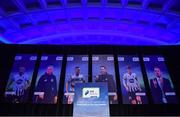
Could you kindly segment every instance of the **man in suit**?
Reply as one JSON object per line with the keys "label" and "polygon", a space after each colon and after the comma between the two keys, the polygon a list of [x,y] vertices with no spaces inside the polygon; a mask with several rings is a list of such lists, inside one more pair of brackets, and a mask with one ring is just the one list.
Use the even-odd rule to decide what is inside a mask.
{"label": "man in suit", "polygon": [[154,103],[159,104],[168,103],[172,103],[173,101],[172,97],[175,97],[173,96],[167,96],[166,93],[170,92],[174,92],[172,86],[171,88],[171,84],[169,80],[169,79],[163,77],[162,74],[162,73],[159,67],[154,67],[154,73],[155,77],[154,78],[150,80],[150,85],[151,89],[154,102]]}

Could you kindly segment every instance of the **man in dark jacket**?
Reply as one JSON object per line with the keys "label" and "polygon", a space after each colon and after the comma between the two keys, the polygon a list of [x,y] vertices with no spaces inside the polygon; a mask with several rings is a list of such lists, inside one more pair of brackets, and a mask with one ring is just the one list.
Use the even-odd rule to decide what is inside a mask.
{"label": "man in dark jacket", "polygon": [[112,75],[107,72],[107,68],[104,66],[100,66],[100,73],[97,77],[96,75],[96,80],[94,81],[99,82],[107,82],[108,86],[108,92],[111,93],[116,93],[113,95],[109,96],[110,100],[110,104],[117,103],[117,100],[116,87],[113,77],[113,75]]}
{"label": "man in dark jacket", "polygon": [[35,91],[38,92],[39,92],[39,94],[36,98],[36,102],[39,103],[51,103],[49,104],[57,103],[57,84],[56,77],[53,73],[53,69],[54,70],[53,66],[48,66],[45,74],[41,76],[39,80]]}
{"label": "man in dark jacket", "polygon": [[166,92],[167,93],[171,93],[174,92],[173,87],[172,89],[171,84],[169,80],[169,79],[163,77],[161,71],[159,67],[154,67],[154,72],[155,76],[154,78],[150,80],[150,85],[151,89],[154,102],[154,103],[158,104],[167,103],[172,103],[176,100],[172,99],[176,97],[174,96],[167,96]]}

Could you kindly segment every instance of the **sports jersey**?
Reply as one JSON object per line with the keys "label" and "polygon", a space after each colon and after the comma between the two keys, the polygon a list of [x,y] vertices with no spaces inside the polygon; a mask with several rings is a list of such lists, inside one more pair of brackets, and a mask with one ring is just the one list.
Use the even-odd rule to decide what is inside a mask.
{"label": "sports jersey", "polygon": [[22,74],[21,76],[18,72],[18,74],[15,74],[13,77],[14,84],[13,87],[13,91],[15,91],[16,96],[19,96],[24,95],[24,90],[28,87],[28,83],[29,79],[27,74]]}
{"label": "sports jersey", "polygon": [[85,81],[82,74],[77,75],[79,76],[75,75],[72,75],[69,81],[68,80],[68,84],[70,84],[70,91],[74,91],[74,87],[76,83],[84,83]]}
{"label": "sports jersey", "polygon": [[128,91],[131,92],[135,92],[141,90],[139,82],[138,82],[136,74],[134,73],[130,74],[126,73],[123,75],[123,85],[126,87],[128,87]]}
{"label": "sports jersey", "polygon": [[[84,83],[85,81],[82,74],[79,74],[78,76],[74,74],[74,76],[73,74],[68,82],[69,85],[70,83],[70,92],[74,92],[74,88],[76,83]],[[74,97],[74,95],[68,95],[67,100],[68,98],[68,104],[72,104]]]}

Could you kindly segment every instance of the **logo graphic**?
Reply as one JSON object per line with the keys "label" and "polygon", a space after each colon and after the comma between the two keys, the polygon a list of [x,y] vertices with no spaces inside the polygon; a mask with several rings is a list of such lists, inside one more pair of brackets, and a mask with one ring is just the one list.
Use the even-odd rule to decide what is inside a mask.
{"label": "logo graphic", "polygon": [[85,93],[85,95],[88,95],[89,94],[89,90],[88,89]]}
{"label": "logo graphic", "polygon": [[98,88],[83,88],[82,95],[83,98],[93,98],[94,97],[99,98],[100,96],[100,89]]}

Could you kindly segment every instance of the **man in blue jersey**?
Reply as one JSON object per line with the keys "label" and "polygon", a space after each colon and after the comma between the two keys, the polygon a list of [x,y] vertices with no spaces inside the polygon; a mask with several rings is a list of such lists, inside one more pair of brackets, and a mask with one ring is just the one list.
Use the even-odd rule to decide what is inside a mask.
{"label": "man in blue jersey", "polygon": [[66,84],[66,94],[70,93],[69,94],[68,96],[67,94],[67,102],[68,104],[72,104],[74,96],[74,88],[76,83],[85,83],[84,77],[80,72],[80,67],[75,67],[75,73],[74,74],[70,76],[70,78]]}
{"label": "man in blue jersey", "polygon": [[29,76],[25,73],[26,71],[25,67],[21,67],[23,66],[19,67],[19,69],[18,73],[13,74],[13,75],[8,84],[7,83],[7,87],[8,89],[12,87],[12,92],[15,92],[12,94],[13,96],[12,102],[15,103],[20,103],[24,101],[26,97],[28,91],[30,86],[30,83]]}

